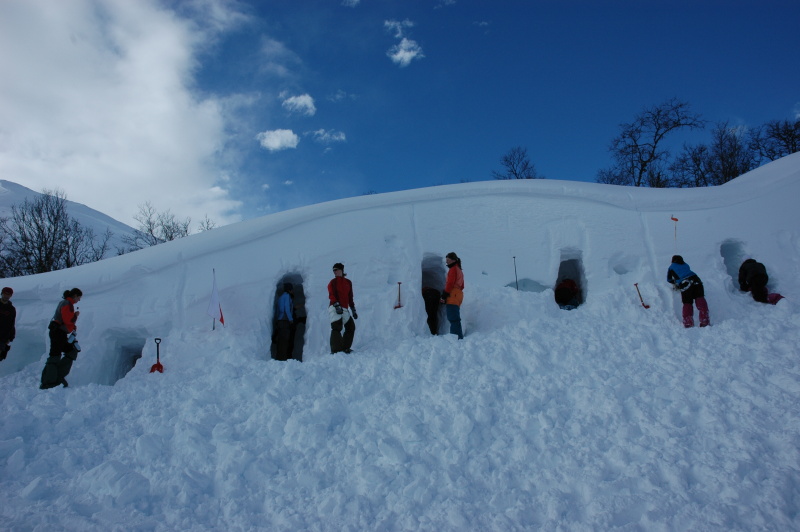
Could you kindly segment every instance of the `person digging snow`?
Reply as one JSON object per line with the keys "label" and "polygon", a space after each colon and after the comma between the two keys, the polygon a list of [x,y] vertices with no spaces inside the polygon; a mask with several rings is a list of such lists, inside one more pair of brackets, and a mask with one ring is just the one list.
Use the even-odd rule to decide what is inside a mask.
{"label": "person digging snow", "polygon": [[683,305],[682,312],[684,327],[689,328],[694,326],[693,314],[694,310],[693,303],[696,305],[699,313],[699,324],[701,328],[710,325],[709,314],[707,303],[704,297],[704,291],[703,284],[699,277],[693,272],[680,255],[673,255],[672,262],[668,269],[667,277],[667,281],[672,284],[675,289],[680,291]]}

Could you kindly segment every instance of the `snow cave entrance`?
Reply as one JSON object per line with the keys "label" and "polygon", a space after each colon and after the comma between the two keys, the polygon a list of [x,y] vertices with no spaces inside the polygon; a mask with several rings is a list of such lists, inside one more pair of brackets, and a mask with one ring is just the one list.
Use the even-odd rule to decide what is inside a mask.
{"label": "snow cave entrance", "polygon": [[720,253],[726,270],[731,280],[729,287],[729,291],[738,291],[738,272],[741,265],[748,257],[744,247],[744,243],[737,240],[729,239],[720,244]]}
{"label": "snow cave entrance", "polygon": [[[307,313],[305,304],[306,300],[304,292],[302,275],[296,273],[286,273],[279,281],[276,286],[273,305],[272,334],[272,341],[270,351],[272,359],[285,360],[294,359],[302,362]],[[286,358],[278,353],[279,336],[281,332],[278,322],[278,300],[284,292],[285,283],[292,283],[292,300],[294,315],[294,321],[285,333],[288,342]]]}
{"label": "snow cave entrance", "polygon": [[567,249],[561,251],[561,258],[557,278],[554,287],[554,295],[556,302],[560,308],[567,310],[572,310],[584,303],[586,295],[586,284],[584,268],[580,251]]}
{"label": "snow cave entrance", "polygon": [[439,303],[441,292],[445,285],[447,273],[443,256],[432,253],[425,253],[422,260],[422,294],[425,307],[427,323],[431,334],[446,334],[449,330],[449,325],[446,319],[445,311],[445,307]]}
{"label": "snow cave entrance", "polygon": [[141,359],[143,351],[147,338],[139,331],[120,329],[111,329],[106,334],[109,343],[114,346],[113,351],[116,355],[112,363],[109,367],[110,374],[108,374],[107,381],[112,385],[127,375],[134,367],[139,359]]}

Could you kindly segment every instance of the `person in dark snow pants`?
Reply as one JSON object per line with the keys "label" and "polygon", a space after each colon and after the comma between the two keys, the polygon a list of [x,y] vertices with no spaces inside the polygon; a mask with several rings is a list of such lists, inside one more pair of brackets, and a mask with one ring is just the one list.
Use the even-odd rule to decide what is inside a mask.
{"label": "person in dark snow pants", "polygon": [[284,293],[280,297],[277,304],[276,319],[276,359],[284,361],[290,359],[292,351],[292,340],[294,329],[293,288],[293,284],[286,282],[283,286]]}
{"label": "person in dark snow pants", "polygon": [[353,296],[352,283],[346,276],[343,263],[336,263],[333,267],[334,278],[328,283],[328,289],[330,305],[328,309],[331,326],[330,346],[332,354],[340,352],[350,353],[354,337],[355,327],[354,321],[358,316],[355,308]]}
{"label": "person in dark snow pants", "polygon": [[68,384],[65,378],[69,373],[73,363],[77,358],[80,348],[75,335],[77,330],[76,322],[80,312],[73,306],[82,299],[82,292],[78,287],[64,292],[63,299],[58,305],[51,321],[48,327],[51,346],[48,359],[42,372],[40,389],[46,389],[62,385],[67,388]]}
{"label": "person in dark snow pants", "polygon": [[0,293],[0,361],[5,360],[10,349],[10,344],[15,338],[15,331],[16,310],[10,299],[13,294],[13,289],[9,287],[4,287]]}
{"label": "person in dark snow pants", "polygon": [[699,277],[693,272],[680,255],[673,255],[672,262],[668,269],[667,277],[667,281],[672,284],[675,289],[680,291],[683,305],[682,311],[683,323],[686,328],[694,327],[694,321],[693,316],[694,310],[693,303],[696,305],[699,313],[699,323],[701,328],[710,325],[709,314],[707,303],[704,297],[704,291],[703,284]]}
{"label": "person in dark snow pants", "polygon": [[751,293],[752,297],[755,301],[763,303],[776,304],[779,300],[783,299],[783,295],[776,293],[769,293],[767,286],[769,279],[766,268],[763,263],[757,262],[755,259],[749,258],[742,263],[739,270],[738,279],[740,290]]}

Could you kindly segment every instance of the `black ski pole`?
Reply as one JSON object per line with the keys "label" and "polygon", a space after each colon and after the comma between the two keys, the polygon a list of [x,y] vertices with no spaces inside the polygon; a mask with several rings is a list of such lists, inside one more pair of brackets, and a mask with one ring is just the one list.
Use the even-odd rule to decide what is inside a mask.
{"label": "black ski pole", "polygon": [[517,273],[516,262],[515,258],[517,257],[513,256],[514,268],[515,278],[515,282],[516,290],[519,291]]}

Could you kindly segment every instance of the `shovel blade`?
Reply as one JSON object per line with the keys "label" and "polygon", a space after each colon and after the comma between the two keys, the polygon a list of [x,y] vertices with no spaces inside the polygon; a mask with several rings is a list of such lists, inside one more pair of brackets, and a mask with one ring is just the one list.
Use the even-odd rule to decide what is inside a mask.
{"label": "shovel blade", "polygon": [[150,370],[150,373],[159,372],[159,373],[163,373],[163,366],[161,363],[157,363],[153,365]]}

